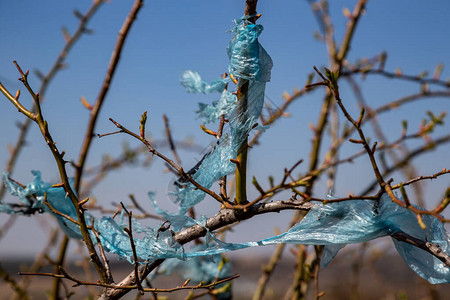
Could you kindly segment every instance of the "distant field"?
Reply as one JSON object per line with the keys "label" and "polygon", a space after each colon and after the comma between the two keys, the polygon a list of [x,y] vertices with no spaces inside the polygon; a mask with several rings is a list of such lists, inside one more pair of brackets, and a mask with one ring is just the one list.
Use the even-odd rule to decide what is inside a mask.
{"label": "distant field", "polygon": [[[357,268],[354,262],[356,252],[348,251],[341,254],[325,269],[321,269],[322,275],[319,289],[327,292],[321,299],[327,300],[332,299],[355,299],[376,300],[383,299],[387,300],[394,299],[423,300],[450,299],[450,284],[432,285],[415,275],[398,256],[394,255],[379,257],[373,254],[367,258],[358,272],[359,276],[356,282],[354,273]],[[239,257],[233,254],[233,271],[241,275],[233,284],[233,291],[234,299],[251,299],[251,293],[254,289],[261,272],[261,262],[267,261],[262,258]],[[277,267],[275,276],[271,280],[264,299],[282,299],[286,290],[292,282],[291,272],[295,265],[292,254],[287,253],[281,264]],[[52,279],[47,277],[34,278],[31,282],[30,289],[33,299],[47,299],[46,292],[51,289]],[[183,280],[174,275],[169,277],[162,277],[152,282],[154,287],[171,287],[182,284]],[[113,264],[112,268],[116,274],[115,278],[119,279],[130,271],[132,267],[126,262]],[[2,260],[2,266],[13,274],[17,274],[20,266],[26,263],[12,260]],[[77,293],[69,299],[86,299],[86,287],[71,288],[71,283],[66,280],[66,286]],[[0,285],[0,299],[10,299],[11,289],[1,280]],[[68,269],[74,275],[81,279],[88,280],[80,267],[71,265]],[[171,299],[182,299],[186,298],[186,292],[178,292],[166,295]],[[136,293],[131,293],[126,299],[135,299]],[[141,299],[153,299],[149,294]],[[41,272],[51,272],[51,269],[45,269]]]}

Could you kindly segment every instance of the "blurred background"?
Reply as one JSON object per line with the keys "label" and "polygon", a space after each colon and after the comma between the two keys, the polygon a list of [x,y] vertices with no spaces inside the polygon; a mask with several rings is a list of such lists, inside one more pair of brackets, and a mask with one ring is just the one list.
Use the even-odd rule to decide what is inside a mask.
{"label": "blurred background", "polygon": [[[128,38],[118,68],[99,118],[95,133],[106,133],[116,130],[108,118],[113,118],[131,130],[138,131],[140,115],[148,110],[147,133],[163,153],[171,154],[165,139],[163,114],[167,115],[185,169],[192,167],[212,147],[213,138],[203,133],[195,113],[199,102],[210,103],[218,99],[218,95],[188,94],[179,83],[182,70],[197,70],[208,83],[227,71],[228,60],[226,48],[231,37],[232,20],[243,15],[244,1],[206,0],[176,1],[172,0],[146,1]],[[440,78],[446,81],[450,76],[449,0],[370,1],[357,27],[348,58],[353,63],[387,52],[385,70],[416,76],[426,71],[430,79],[439,63],[444,65]],[[68,55],[64,67],[49,85],[42,107],[51,132],[60,150],[66,150],[66,160],[76,160],[81,146],[89,113],[79,99],[83,97],[92,104],[97,96],[120,28],[133,1],[109,1],[101,6],[87,26],[93,32],[82,36]],[[24,0],[20,1],[0,1],[0,81],[11,91],[22,89],[21,101],[24,106],[31,107],[32,100],[17,79],[19,75],[12,61],[16,60],[24,70],[30,70],[29,81],[37,91],[40,84],[38,72],[47,73],[64,45],[63,26],[71,35],[80,21],[73,14],[74,8],[85,14],[92,1],[40,1]],[[320,29],[307,1],[284,0],[280,1],[259,1],[258,11],[263,16],[257,21],[265,27],[259,40],[273,59],[272,81],[267,84],[266,101],[273,109],[281,105],[285,91],[290,94],[297,88],[302,89],[314,67],[328,66],[328,57],[325,45],[317,36]],[[324,89],[317,89],[292,103],[285,117],[273,124],[260,138],[260,144],[250,150],[248,175],[254,175],[263,186],[269,187],[269,175],[280,181],[285,169],[302,158],[307,162],[313,134],[308,124],[315,123],[320,110]],[[150,210],[147,193],[155,190],[159,206],[174,212],[178,209],[169,199],[175,177],[162,162],[143,154],[135,158],[134,162],[109,173],[88,195],[105,209],[114,210],[120,201],[127,202],[132,193],[142,206]],[[32,258],[46,245],[49,233],[56,223],[47,216],[19,217],[0,240],[0,259]],[[59,182],[56,165],[36,126],[32,126],[26,138],[26,143],[11,177],[25,184],[32,180],[31,170],[41,170],[44,181]],[[436,116],[448,109],[448,97],[435,97],[417,101],[379,116],[378,120],[391,143],[402,135],[402,120],[408,120],[408,132],[416,132],[429,110]],[[374,108],[420,91],[421,85],[414,82],[372,75],[356,78],[366,102]],[[333,194],[339,196],[361,192],[375,179],[367,158],[363,156],[339,169]],[[258,240],[274,235],[276,228],[285,231],[292,212],[259,216],[239,228],[239,234],[229,234],[230,241]],[[113,135],[94,140],[87,164],[93,170],[104,161],[120,156],[124,151],[138,147],[138,142],[125,135]],[[19,131],[18,126],[25,119],[3,96],[0,102],[1,145],[0,150],[0,166],[3,171],[9,156],[8,148],[14,145]],[[428,175],[450,167],[450,146],[448,142],[414,160],[419,174]],[[352,9],[356,1],[331,1],[330,10],[338,42],[342,39],[346,23],[345,8]],[[450,176],[423,183],[427,207],[432,208],[439,202],[450,183]],[[356,117],[360,110],[350,86],[343,80],[340,93],[351,114]],[[198,208],[198,214],[213,215],[218,209],[217,203],[207,198]],[[265,256],[274,250],[269,247],[242,251],[229,255],[242,257],[248,254]],[[321,180],[315,187],[314,196],[323,198],[329,193],[325,180]],[[360,150],[358,145],[348,143],[342,147],[341,154],[343,158]],[[450,133],[450,126],[446,123],[433,131],[432,138]],[[425,143],[422,139],[408,141],[407,146],[412,149]],[[393,173],[394,184],[405,179],[401,173]],[[72,245],[69,256],[78,257],[77,245]],[[297,173],[306,172],[308,166],[305,162],[296,169]],[[276,196],[277,200],[290,198],[289,192]],[[1,214],[0,225],[5,224],[10,216]],[[250,187],[249,198],[257,196],[258,192]],[[3,201],[12,202],[17,200],[7,194]],[[384,251],[393,250],[386,246],[381,242],[379,246]],[[368,136],[374,135],[367,126]]]}

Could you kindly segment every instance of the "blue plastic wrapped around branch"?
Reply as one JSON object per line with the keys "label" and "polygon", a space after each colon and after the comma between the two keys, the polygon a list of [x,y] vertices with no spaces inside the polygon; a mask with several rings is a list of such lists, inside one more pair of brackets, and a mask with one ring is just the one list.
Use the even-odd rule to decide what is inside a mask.
{"label": "blue plastic wrapped around branch", "polygon": [[[57,220],[60,227],[68,237],[78,239],[82,239],[81,232],[77,224],[58,214],[53,214],[49,207],[44,203],[44,196],[46,193],[48,203],[55,209],[65,215],[77,220],[77,215],[74,207],[69,198],[67,198],[63,188],[52,188],[50,184],[42,181],[40,171],[32,171],[34,177],[33,181],[24,187],[11,180],[6,173],[2,179],[11,194],[19,197],[21,204],[0,204],[0,212],[15,214],[51,213]],[[173,257],[181,259],[185,259],[184,250],[180,244],[175,241],[170,231],[162,231],[157,227],[144,228],[140,223],[132,219],[133,230],[137,236],[141,234],[143,237],[134,239],[138,257],[143,260],[149,261],[155,259]],[[124,227],[128,226],[128,222],[122,213],[119,221],[106,217],[101,218],[94,221],[94,227],[99,233],[101,243],[106,250],[130,261],[134,260],[129,237],[123,229]],[[86,223],[90,226],[93,218],[90,214],[86,213]],[[91,232],[91,238],[95,241],[95,235]]]}
{"label": "blue plastic wrapped around branch", "polygon": [[230,62],[229,63],[229,72],[235,76],[246,79],[264,82],[270,81],[271,69],[273,65],[272,60],[263,47],[258,43],[258,38],[263,29],[263,25],[257,25],[250,22],[244,17],[235,21],[236,26],[232,29],[233,36],[227,49]]}
{"label": "blue plastic wrapped around branch", "polygon": [[[419,225],[415,214],[409,209],[402,207],[391,201],[390,197],[385,194],[379,201],[357,200],[334,203],[322,206],[318,205],[308,213],[304,220],[290,229],[287,233],[266,241],[266,243],[273,243],[286,242],[291,243],[329,245],[334,245],[323,262],[325,266],[336,255],[340,245],[364,242],[383,236],[390,236],[397,232],[403,232],[409,235],[434,244],[438,244],[445,253],[450,254],[450,242],[443,225],[437,218],[424,214],[423,219],[428,229],[423,230]],[[450,268],[433,255],[421,249],[404,242],[393,239],[395,245],[399,253],[405,261],[418,275],[432,283],[450,283]]]}
{"label": "blue plastic wrapped around branch", "polygon": [[[345,245],[364,242],[384,236],[390,236],[398,232],[402,232],[424,241],[439,245],[440,249],[450,256],[450,241],[442,223],[436,218],[430,215],[424,215],[423,220],[428,229],[424,230],[419,226],[415,214],[410,210],[396,204],[385,194],[379,201],[363,200],[353,200],[314,206],[302,220],[283,234],[257,242],[235,243],[226,243],[220,242],[215,246],[196,253],[186,253],[186,256],[215,254],[250,247],[272,245],[283,243],[314,245],[325,245],[325,250],[321,265],[326,266]],[[450,268],[435,256],[419,248],[407,243],[393,239],[396,248],[401,256],[410,267],[420,276],[433,284],[442,283],[450,283]]]}
{"label": "blue plastic wrapped around branch", "polygon": [[[158,275],[169,275],[173,273],[177,273],[185,280],[189,279],[194,283],[201,283],[199,282],[211,283],[215,281],[227,278],[231,276],[231,264],[225,258],[220,255],[214,255],[210,256],[206,256],[196,257],[183,261],[176,259],[168,259],[163,262],[158,269]],[[225,291],[217,295],[218,299],[230,299],[230,291]],[[205,250],[205,245],[196,245],[191,250],[192,252]],[[230,283],[226,283],[216,286],[219,288]]]}
{"label": "blue plastic wrapped around branch", "polygon": [[[214,149],[204,157],[202,161],[192,170],[192,178],[205,188],[210,188],[215,181],[235,170],[235,164],[229,160],[236,158],[238,150],[256,124],[261,114],[264,101],[265,83],[270,80],[270,74],[273,64],[270,57],[258,41],[258,37],[263,29],[261,25],[255,25],[241,18],[236,23],[228,50],[230,60],[229,65],[229,70],[233,75],[243,78],[249,79],[249,84],[246,110],[242,111],[235,105],[231,105],[231,101],[235,101],[236,97],[226,99],[210,106],[201,104],[200,116],[206,121],[214,121],[224,113],[229,119],[229,131],[223,135]],[[176,183],[175,200],[180,206],[179,214],[185,214],[187,210],[202,201],[206,194],[198,189],[184,178],[180,178]],[[195,79],[188,82],[194,82],[198,84],[182,84],[189,87],[187,91],[194,90],[193,86],[203,86],[200,76],[195,71],[182,76]],[[182,82],[187,82],[183,78]],[[227,91],[226,95],[230,95]]]}
{"label": "blue plastic wrapped around branch", "polygon": [[[210,188],[215,181],[228,174],[234,171],[236,165],[229,160],[232,158],[236,158],[238,149],[245,140],[257,122],[262,110],[264,99],[265,82],[251,81],[249,85],[248,100],[248,109],[244,112],[239,111],[236,105],[230,114],[229,119],[229,132],[223,135],[214,149],[204,157],[201,163],[196,169],[192,177],[195,181],[206,188]],[[201,202],[205,196],[204,192],[198,189],[192,184],[183,179],[177,181],[175,194],[176,198],[176,202],[180,202],[180,214],[185,214],[189,208]],[[245,118],[241,118],[244,113],[246,114]]]}
{"label": "blue plastic wrapped around branch", "polygon": [[[205,259],[199,258],[250,247],[287,243],[300,244],[325,245],[323,265],[327,265],[332,260],[339,250],[347,244],[364,242],[383,236],[389,236],[401,232],[425,241],[438,245],[443,252],[450,254],[449,238],[442,224],[434,216],[424,215],[423,220],[427,227],[426,231],[421,229],[413,212],[392,202],[386,194],[379,201],[355,200],[314,206],[302,221],[283,234],[257,242],[235,243],[226,243],[216,239],[208,230],[207,241],[214,240],[214,245],[207,245],[201,249],[195,248],[188,252],[176,241],[171,231],[155,227],[145,228],[133,219],[132,224],[136,237],[133,241],[136,247],[138,258],[147,261],[164,258],[195,258],[190,264],[195,268],[204,268],[196,263]],[[209,84],[203,81],[196,72],[185,72],[182,83],[190,92],[222,92],[222,97],[216,104],[200,106],[199,115],[207,121],[213,121],[223,114],[229,118],[229,129],[220,139],[217,145],[190,173],[193,179],[206,188],[210,188],[215,181],[233,171],[236,166],[229,160],[236,157],[238,149],[254,127],[261,113],[264,101],[265,83],[270,80],[271,59],[258,42],[258,37],[262,30],[262,26],[253,24],[241,18],[236,24],[228,50],[230,59],[229,70],[235,76],[249,80],[246,110],[241,110],[232,104],[236,101],[229,92],[223,91],[229,79],[219,80]],[[44,203],[44,194],[55,209],[68,216],[76,219],[77,215],[71,201],[66,198],[64,188],[51,188],[51,185],[42,181],[39,172],[34,171],[35,179],[24,188],[4,175],[4,181],[11,194],[18,196],[22,204],[0,204],[0,212],[14,214],[52,213]],[[402,257],[417,274],[432,283],[450,283],[450,268],[430,253],[401,241],[394,240],[395,246]],[[180,207],[179,214],[171,214],[160,209],[150,194],[155,210],[170,222],[173,229],[178,230],[184,227],[199,225],[206,228],[206,218],[195,220],[185,215],[188,209],[203,200],[205,193],[196,188],[183,177],[176,182],[176,194]],[[129,237],[122,228],[128,225],[123,214],[119,221],[105,217],[90,223],[90,215],[86,213],[88,225],[93,226],[100,233],[100,242],[106,250],[132,261],[133,257]],[[59,215],[53,213],[61,227],[68,236],[81,239],[78,225]],[[205,269],[204,276],[209,276],[210,272]]]}
{"label": "blue plastic wrapped around branch", "polygon": [[[339,250],[347,244],[359,243],[401,232],[439,246],[444,253],[450,255],[450,242],[443,225],[438,219],[430,215],[424,215],[423,220],[427,227],[424,231],[418,224],[415,214],[410,210],[393,203],[386,194],[379,201],[361,200],[352,200],[321,205],[315,205],[303,219],[286,232],[277,236],[256,242],[236,243],[226,243],[216,239],[212,233],[208,233],[208,240],[214,239],[214,243],[207,244],[206,248],[187,252],[176,241],[169,230],[162,231],[159,227],[145,228],[133,219],[133,231],[142,237],[134,239],[139,258],[148,261],[163,258],[174,258],[183,259],[214,255],[245,248],[285,243],[319,245],[325,245],[325,251],[321,263],[325,266],[332,260]],[[51,188],[50,184],[41,181],[40,172],[34,171],[35,179],[24,188],[4,175],[4,181],[11,194],[19,196],[21,203],[20,210],[15,210],[18,206],[3,203],[0,210],[7,213],[23,213],[27,211],[42,212],[52,212],[43,204],[44,193],[48,193],[47,199],[52,206],[70,217],[76,218],[70,200],[66,198],[62,188]],[[431,283],[450,283],[450,268],[433,255],[415,246],[394,239],[394,243],[399,253],[412,270]],[[123,229],[127,224],[123,213],[118,221],[105,217],[94,221],[94,227],[100,234],[101,243],[106,250],[132,261],[133,257],[129,238]],[[199,221],[183,215],[169,213],[160,209],[154,201],[152,192],[150,194],[155,210],[172,224],[177,230],[187,226],[198,225],[206,228],[206,218],[204,217]],[[82,238],[77,225],[58,215],[53,214],[58,220],[59,225],[71,238]],[[33,195],[33,202],[28,198]]]}
{"label": "blue plastic wrapped around branch", "polygon": [[[0,212],[11,214],[19,214],[28,215],[36,213],[51,212],[50,208],[44,203],[45,197],[44,198],[45,193],[48,202],[53,208],[64,214],[76,219],[77,215],[74,207],[69,198],[66,198],[66,193],[62,187],[52,189],[51,184],[43,182],[41,179],[41,173],[38,171],[31,171],[34,176],[34,180],[25,187],[21,186],[9,178],[9,174],[5,173],[3,176],[3,181],[11,195],[18,196],[21,204],[10,204],[0,203]],[[70,237],[79,239],[83,238],[77,224],[75,224],[62,216],[56,215],[55,216],[62,230]]]}

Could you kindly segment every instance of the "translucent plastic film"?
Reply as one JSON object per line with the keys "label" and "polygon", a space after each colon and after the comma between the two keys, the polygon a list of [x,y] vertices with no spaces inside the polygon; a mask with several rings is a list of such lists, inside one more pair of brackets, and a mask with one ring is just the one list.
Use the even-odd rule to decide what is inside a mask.
{"label": "translucent plastic film", "polygon": [[[192,178],[198,183],[206,188],[210,188],[214,182],[235,170],[235,164],[229,160],[236,158],[238,150],[256,124],[261,114],[264,101],[265,83],[270,80],[270,74],[273,64],[271,58],[259,43],[258,37],[264,28],[260,25],[255,25],[242,18],[237,21],[233,31],[233,36],[227,49],[230,60],[228,69],[230,73],[236,77],[248,79],[240,84],[246,84],[238,88],[246,88],[245,99],[239,100],[247,102],[245,106],[236,105],[237,98],[234,94],[224,91],[220,100],[212,105],[200,104],[199,116],[206,122],[216,121],[223,113],[229,120],[228,131],[223,135],[212,151],[208,153],[196,167],[191,170]],[[180,206],[179,214],[185,214],[189,208],[202,201],[206,194],[198,189],[185,178],[181,178],[177,181],[174,194],[177,202]],[[204,88],[191,88],[195,86],[205,86],[198,73],[191,71],[183,73],[182,84],[190,91],[194,90],[204,92]]]}
{"label": "translucent plastic film", "polygon": [[[424,215],[423,220],[427,227],[425,231],[418,225],[415,213],[392,202],[385,194],[379,201],[357,200],[330,203],[325,205],[315,205],[301,221],[283,234],[256,242],[236,243],[226,243],[216,239],[213,233],[207,231],[207,245],[187,251],[175,240],[171,231],[161,227],[145,227],[133,219],[132,226],[138,258],[147,261],[163,258],[194,259],[186,268],[188,275],[191,270],[202,269],[202,278],[217,274],[217,265],[208,265],[208,259],[204,257],[244,248],[285,243],[300,244],[325,245],[323,260],[324,265],[331,261],[340,249],[347,244],[364,242],[383,236],[390,236],[399,232],[439,245],[441,250],[450,255],[449,239],[442,223],[432,216]],[[235,170],[235,164],[229,160],[236,158],[238,150],[258,122],[264,102],[265,84],[270,80],[271,58],[258,42],[258,37],[262,31],[262,26],[250,23],[244,18],[240,18],[236,23],[228,49],[230,74],[238,78],[238,89],[243,95],[238,104],[236,95],[224,89],[230,83],[229,79],[218,79],[209,84],[201,79],[198,73],[191,71],[183,73],[182,83],[189,92],[208,93],[216,92],[221,93],[220,99],[212,104],[201,104],[197,115],[206,122],[214,122],[223,114],[228,120],[227,127],[214,148],[194,167],[188,173],[196,182],[206,188],[210,188],[214,182]],[[4,174],[4,182],[11,194],[19,197],[19,203],[6,204],[0,203],[0,212],[29,215],[36,213],[51,213],[57,220],[62,229],[69,237],[81,239],[80,229],[77,224],[58,214],[54,214],[44,202],[45,193],[49,204],[63,214],[77,220],[77,215],[74,207],[62,188],[52,188],[50,184],[42,181],[39,172],[33,171],[35,179],[24,188]],[[149,193],[154,210],[168,221],[173,230],[177,231],[193,225],[206,226],[206,216],[197,220],[185,215],[188,209],[202,201],[206,194],[193,185],[188,178],[179,178],[174,184],[176,200],[179,205],[179,213],[169,213],[159,208],[155,202],[153,193]],[[409,266],[419,275],[432,283],[450,283],[450,269],[437,258],[421,249],[400,241],[394,240],[397,250]],[[106,250],[130,261],[134,260],[129,237],[123,229],[128,226],[128,218],[122,214],[118,220],[105,217],[93,221],[94,228],[100,233],[100,242]],[[91,215],[87,214],[87,222],[91,225]],[[91,232],[92,240],[96,240]]]}
{"label": "translucent plastic film", "polygon": [[[213,255],[211,256],[201,256],[192,258],[185,261],[177,259],[168,259],[163,262],[158,269],[158,275],[169,275],[173,273],[177,273],[185,280],[190,279],[190,282],[194,283],[198,283],[202,282],[209,283],[230,277],[232,275],[230,262],[220,255]],[[230,299],[231,293],[231,289],[226,289],[215,296],[219,299]],[[197,251],[204,250],[205,245],[195,245],[190,251]],[[217,286],[216,288],[220,289],[225,285],[231,283],[226,283]]]}
{"label": "translucent plastic film", "polygon": [[[148,260],[163,258],[175,258],[182,259],[214,255],[244,248],[285,243],[299,244],[326,245],[322,264],[327,265],[341,248],[348,244],[364,242],[383,236],[390,236],[395,233],[402,232],[425,241],[439,245],[441,250],[450,254],[449,239],[442,223],[433,216],[423,215],[423,221],[427,227],[424,231],[418,224],[415,214],[408,209],[394,204],[386,194],[379,201],[355,200],[319,205],[315,205],[303,219],[286,232],[277,236],[256,242],[236,243],[226,243],[216,239],[212,233],[208,232],[208,240],[213,242],[201,249],[185,252],[182,246],[175,241],[170,230],[163,230],[159,227],[145,228],[133,219],[132,227],[135,234],[134,241],[139,259]],[[30,211],[52,213],[43,202],[43,194],[47,193],[47,199],[55,208],[73,218],[77,217],[70,201],[61,188],[51,188],[50,184],[41,181],[39,172],[34,171],[35,179],[24,188],[4,176],[4,181],[11,193],[20,197],[22,205],[2,204],[2,212],[24,214]],[[442,262],[430,253],[409,244],[393,239],[399,253],[412,270],[431,283],[450,283],[450,269]],[[105,217],[94,221],[94,228],[99,232],[102,245],[108,251],[133,261],[130,239],[123,229],[129,225],[123,213],[118,221]],[[155,210],[166,219],[178,230],[183,227],[195,225],[206,226],[206,217],[196,220],[187,216],[165,212],[159,208],[150,193]],[[58,215],[53,214],[66,234],[74,238],[82,238],[77,225]],[[34,196],[35,201],[30,201],[29,196]],[[87,215],[88,220],[92,216]]]}
{"label": "translucent plastic film", "polygon": [[[429,215],[424,215],[423,219],[427,229],[423,230],[418,224],[415,214],[409,209],[402,207],[391,201],[388,195],[384,195],[379,201],[361,200],[354,200],[314,206],[302,220],[286,232],[280,235],[257,242],[235,243],[226,243],[220,242],[200,253],[186,253],[187,257],[198,255],[214,254],[236,250],[243,248],[284,243],[318,245],[326,245],[322,263],[325,267],[335,256],[339,250],[347,244],[360,243],[384,236],[390,236],[395,233],[402,232],[425,241],[439,245],[441,250],[450,255],[450,241],[442,223],[434,217]],[[432,254],[410,244],[393,239],[395,245],[399,253],[405,261],[418,275],[432,283],[450,283],[450,268]]]}
{"label": "translucent plastic film", "polygon": [[[52,188],[51,184],[41,181],[41,173],[38,171],[31,171],[35,179],[25,187],[23,187],[10,179],[8,174],[3,174],[3,181],[11,195],[18,196],[21,204],[15,203],[12,204],[0,203],[0,211],[11,214],[31,215],[36,213],[51,212],[51,210],[44,202],[46,196],[48,202],[53,208],[62,213],[76,219],[76,212],[71,200],[67,198],[63,188]],[[81,234],[77,225],[65,218],[61,216],[54,214],[62,230],[70,237],[80,239],[82,238]]]}
{"label": "translucent plastic film", "polygon": [[[19,197],[21,203],[5,204],[0,204],[0,211],[11,214],[17,214],[30,215],[36,213],[51,213],[57,220],[61,229],[71,238],[80,239],[82,238],[81,232],[78,225],[58,214],[52,213],[51,209],[44,203],[44,194],[46,194],[48,203],[55,209],[63,214],[76,220],[78,219],[75,209],[70,199],[66,197],[65,192],[63,188],[52,188],[50,184],[42,181],[40,171],[33,171],[34,180],[25,187],[19,185],[13,181],[5,174],[3,180],[8,189],[11,194]],[[159,227],[151,228],[145,228],[133,219],[132,227],[135,237],[140,237],[134,239],[138,258],[145,260],[149,260],[161,258],[173,257],[184,259],[184,251],[180,244],[175,241],[170,231],[161,231]],[[99,232],[101,244],[109,252],[116,254],[121,258],[125,258],[130,261],[134,260],[129,237],[123,228],[128,226],[128,219],[122,214],[117,222],[115,219],[104,217],[94,221],[94,228]],[[93,218],[90,214],[85,213],[87,225],[90,225]],[[91,232],[92,241],[96,241],[95,235]]]}
{"label": "translucent plastic film", "polygon": [[182,76],[180,82],[182,86],[186,88],[189,93],[202,93],[206,94],[216,92],[222,92],[225,88],[226,84],[231,81],[229,77],[225,78],[220,78],[215,80],[209,84],[201,78],[200,74],[195,71],[187,70],[182,73]]}
{"label": "translucent plastic film", "polygon": [[263,29],[263,26],[254,24],[246,20],[246,18],[241,18],[235,21],[236,25],[232,31],[233,35],[228,47],[227,50],[230,62],[229,63],[229,72],[237,77],[252,80],[264,82],[270,81],[271,70],[273,65],[272,61],[270,57],[257,40]]}

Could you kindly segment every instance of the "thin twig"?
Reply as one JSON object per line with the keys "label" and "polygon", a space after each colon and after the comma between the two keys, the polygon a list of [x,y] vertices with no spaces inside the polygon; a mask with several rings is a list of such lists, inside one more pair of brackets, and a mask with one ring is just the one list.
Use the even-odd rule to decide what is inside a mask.
{"label": "thin twig", "polygon": [[[39,94],[34,92],[28,82],[28,71],[24,73],[16,61],[13,61],[21,75],[20,79],[32,97],[36,107],[36,117],[34,120],[38,125],[42,135],[54,158],[57,165],[62,184],[67,196],[71,201],[76,211],[80,228],[80,230],[92,260],[102,280],[106,278],[103,266],[95,250],[95,248],[90,237],[84,216],[84,210],[80,207],[78,198],[71,185],[69,180],[65,166],[67,162],[63,159],[64,153],[59,151],[49,131],[47,122],[43,117],[40,105]],[[6,91],[5,95],[9,99],[8,94],[10,94]],[[27,115],[26,110],[21,112]]]}
{"label": "thin twig", "polygon": [[173,140],[169,123],[169,121],[166,115],[164,114],[163,113],[163,118],[165,126],[165,131],[166,137],[173,155],[177,164],[180,165],[181,165],[181,161],[178,154],[176,150],[175,144],[173,141]]}
{"label": "thin twig", "polygon": [[47,193],[44,194],[44,199],[43,203],[48,207],[49,207],[52,212],[53,213],[58,215],[62,217],[79,226],[80,226],[80,222],[79,222],[70,216],[59,211],[54,208],[47,200]]}
{"label": "thin twig", "polygon": [[90,116],[85,135],[77,163],[74,185],[77,192],[80,192],[80,186],[85,164],[92,140],[93,140],[95,127],[100,111],[108,92],[118,64],[119,63],[121,54],[128,34],[136,18],[138,13],[143,5],[143,0],[135,0],[135,1],[130,11],[119,32],[118,36],[103,83],[94,105],[90,111]]}
{"label": "thin twig", "polygon": [[372,75],[378,75],[389,78],[395,79],[399,79],[416,82],[420,84],[424,83],[436,85],[448,88],[450,87],[450,83],[446,81],[433,78],[425,78],[421,76],[415,75],[410,75],[396,72],[392,72],[386,71],[382,69],[369,69],[357,67],[347,68],[342,73],[341,71],[341,76],[351,76],[355,74]]}
{"label": "thin twig", "polygon": [[[75,282],[74,287],[81,286],[97,286],[111,289],[116,290],[123,290],[127,291],[134,290],[138,287],[135,285],[128,285],[124,286],[120,285],[108,284],[96,282],[86,282],[78,279],[68,274],[65,270],[61,268],[60,270],[62,274],[47,273],[33,272],[20,272],[17,274],[24,276],[41,276],[58,278],[71,280],[71,281]],[[237,278],[240,276],[236,274],[226,278],[207,284],[201,283],[197,285],[183,285],[165,289],[159,288],[142,288],[142,291],[152,293],[156,292],[159,293],[169,293],[182,290],[208,289],[221,284]]]}
{"label": "thin twig", "polygon": [[[418,156],[433,149],[436,149],[437,146],[445,144],[450,142],[450,134],[449,134],[434,140],[431,144],[426,144],[415,149],[409,152],[409,154],[396,164],[389,167],[383,172],[383,176],[387,176],[405,164],[409,161]],[[365,188],[361,193],[363,195],[368,193],[379,183],[375,180]]]}
{"label": "thin twig", "polygon": [[450,170],[444,169],[441,171],[431,175],[427,175],[419,176],[415,178],[408,180],[399,184],[395,185],[392,186],[392,189],[396,189],[400,188],[401,185],[404,186],[412,184],[419,181],[426,180],[432,180],[437,178],[440,176],[450,173]]}
{"label": "thin twig", "polygon": [[[133,194],[130,194],[129,197],[134,206],[139,210],[142,214],[141,218],[149,218],[161,220],[163,221],[164,219],[159,215],[150,214],[144,209],[142,207],[138,202]],[[135,215],[134,217],[136,218],[137,216]]]}
{"label": "thin twig", "polygon": [[109,260],[107,258],[102,244],[101,241],[99,232],[96,230],[94,225],[95,219],[93,218],[91,218],[91,230],[95,236],[96,238],[98,248],[99,246],[99,250],[102,260],[103,260],[103,264],[105,268],[106,273],[108,277],[108,282],[114,282],[113,278],[109,264]]}
{"label": "thin twig", "polygon": [[148,140],[143,137],[132,132],[111,118],[110,119],[111,122],[124,133],[129,135],[141,141],[148,149],[151,153],[157,156],[162,159],[178,173],[181,177],[186,178],[197,188],[201,190],[215,199],[221,203],[227,205],[228,203],[224,201],[221,197],[212,191],[204,187],[195,181],[192,176],[186,173],[181,166],[177,165],[176,163],[159,152],[155,149],[153,147]]}
{"label": "thin twig", "polygon": [[144,293],[143,288],[141,284],[141,279],[139,275],[139,262],[133,237],[132,224],[132,212],[127,210],[127,208],[121,203],[122,207],[126,213],[128,217],[128,228],[123,228],[124,231],[128,234],[130,241],[134,262],[135,282],[136,285],[138,290],[142,295]]}
{"label": "thin twig", "polygon": [[[47,74],[42,77],[42,81],[39,90],[41,97],[41,101],[43,100],[47,89],[51,81],[55,76],[57,72],[63,68],[64,62],[72,48],[82,35],[82,34],[87,32],[87,25],[94,15],[100,6],[105,1],[93,1],[93,3],[86,13],[79,18],[80,20],[79,24],[73,35],[67,41]],[[20,129],[19,135],[12,152],[7,162],[5,171],[12,174],[16,162],[19,156],[21,150],[25,144],[25,140],[31,123],[31,118],[25,120]],[[0,203],[3,198],[5,190],[5,188],[2,184],[0,187]],[[31,111],[32,112],[36,111],[35,110],[34,106]]]}

